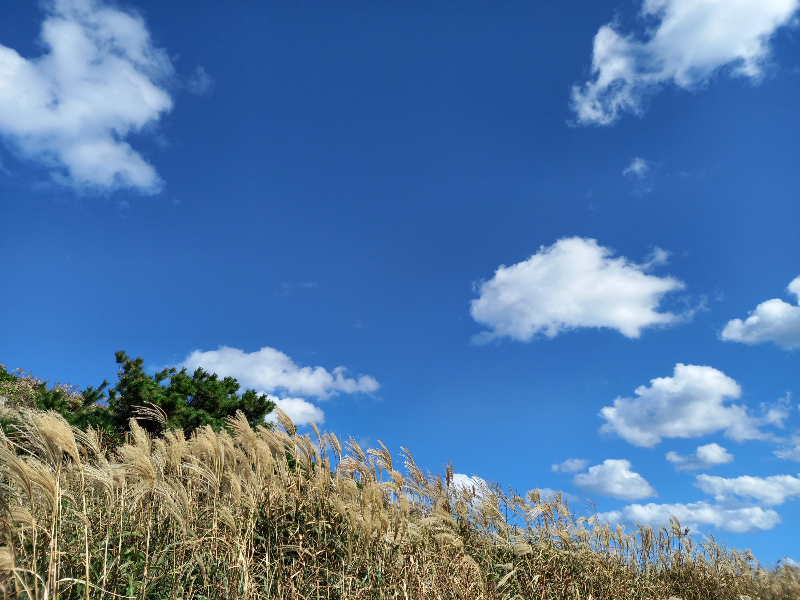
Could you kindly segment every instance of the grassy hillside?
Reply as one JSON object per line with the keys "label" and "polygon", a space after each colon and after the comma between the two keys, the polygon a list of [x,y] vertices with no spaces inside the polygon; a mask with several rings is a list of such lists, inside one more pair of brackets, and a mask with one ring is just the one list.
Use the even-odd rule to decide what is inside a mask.
{"label": "grassy hillside", "polygon": [[0,582],[3,598],[276,599],[553,599],[557,598],[739,600],[744,596],[767,599],[800,597],[800,577],[797,569],[763,570],[749,553],[725,549],[713,540],[686,536],[678,522],[657,531],[645,526],[629,533],[574,515],[560,499],[543,500],[535,490],[523,498],[491,485],[468,488],[453,486],[449,467],[442,476],[421,471],[408,450],[403,449],[404,465],[396,465],[385,447],[363,451],[353,439],[343,445],[333,434],[314,431],[314,437],[298,435],[287,416],[279,412],[280,428],[251,427],[243,414],[228,420],[228,428],[216,433],[209,427],[197,429],[188,440],[180,430],[155,439],[133,421],[126,442],[112,450],[104,447],[95,430],[77,430],[56,413],[27,409],[18,414],[0,438],[0,465],[2,544],[0,551]]}

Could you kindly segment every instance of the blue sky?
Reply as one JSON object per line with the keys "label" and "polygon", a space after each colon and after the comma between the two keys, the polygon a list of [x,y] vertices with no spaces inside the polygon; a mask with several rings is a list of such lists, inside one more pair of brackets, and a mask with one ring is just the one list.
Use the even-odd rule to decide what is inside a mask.
{"label": "blue sky", "polygon": [[108,4],[93,0],[6,1],[0,22],[0,245],[4,268],[0,298],[0,363],[83,386],[115,379],[114,351],[144,357],[149,367],[203,365],[270,394],[300,423],[313,418],[338,434],[397,450],[403,445],[433,471],[451,458],[459,474],[499,481],[522,491],[540,486],[592,499],[605,519],[660,523],[672,511],[693,528],[752,551],[766,563],[800,555],[800,476],[800,306],[800,153],[798,0],[650,0],[643,2],[237,3],[222,10],[216,2]]}

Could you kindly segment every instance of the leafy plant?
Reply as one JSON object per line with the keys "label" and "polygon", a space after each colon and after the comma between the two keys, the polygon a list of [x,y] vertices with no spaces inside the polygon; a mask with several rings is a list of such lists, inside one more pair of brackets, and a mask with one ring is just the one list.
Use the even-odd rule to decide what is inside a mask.
{"label": "leafy plant", "polygon": [[266,395],[250,390],[238,395],[240,386],[236,379],[229,377],[221,378],[198,367],[191,376],[186,370],[164,369],[151,376],[145,374],[142,358],[130,359],[124,351],[116,352],[116,361],[120,368],[118,383],[108,394],[108,403],[114,426],[120,430],[127,428],[129,421],[140,414],[142,407],[158,407],[166,416],[164,423],[153,420],[144,421],[143,425],[151,432],[158,432],[164,429],[182,429],[187,435],[199,427],[209,426],[217,432],[226,425],[226,420],[241,411],[251,426],[263,423],[266,416],[274,409],[275,405]]}
{"label": "leafy plant", "polygon": [[27,408],[46,411],[51,410],[60,413],[69,424],[79,428],[90,427],[110,433],[115,433],[110,414],[102,403],[105,399],[104,390],[109,384],[105,380],[98,388],[88,387],[80,393],[76,386],[58,382],[48,387],[49,380],[41,380],[31,374],[27,374],[19,370],[9,373],[4,365],[0,365],[0,395],[3,399],[3,413],[0,417],[0,423],[9,424],[15,420],[16,411]]}
{"label": "leafy plant", "polygon": [[209,426],[216,432],[225,426],[227,419],[241,412],[252,426],[262,424],[275,405],[266,394],[258,394],[252,389],[238,395],[241,385],[232,377],[221,378],[198,367],[191,376],[185,370],[165,369],[151,376],[144,371],[142,358],[130,359],[124,351],[116,352],[116,360],[119,368],[117,385],[110,389],[106,380],[98,388],[88,387],[80,392],[76,386],[58,383],[48,387],[48,381],[20,371],[10,373],[0,364],[0,397],[4,398],[6,412],[0,411],[0,424],[10,425],[16,418],[17,411],[27,409],[58,412],[70,425],[81,429],[92,428],[100,432],[115,445],[121,441],[123,433],[128,430],[130,420],[148,414],[163,414],[164,418],[142,419],[142,425],[151,433],[160,433],[169,429],[181,429],[187,435],[199,427]]}

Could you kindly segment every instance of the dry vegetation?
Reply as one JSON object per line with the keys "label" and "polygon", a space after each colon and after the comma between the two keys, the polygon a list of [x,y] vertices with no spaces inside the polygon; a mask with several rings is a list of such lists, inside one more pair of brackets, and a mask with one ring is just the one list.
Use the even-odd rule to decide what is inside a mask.
{"label": "dry vegetation", "polygon": [[443,477],[421,471],[404,448],[404,475],[398,471],[385,447],[363,451],[352,438],[343,448],[331,433],[302,436],[281,412],[279,429],[251,428],[243,417],[229,420],[229,431],[198,430],[189,440],[177,432],[153,440],[134,421],[127,443],[112,451],[103,448],[95,432],[71,428],[59,414],[26,410],[0,440],[0,464],[2,543],[0,550],[0,581],[4,598],[43,599],[249,599],[392,598],[405,599],[650,599],[739,600],[742,595],[764,599],[799,598],[800,580],[796,569],[761,570],[750,554],[723,548],[712,539],[697,541],[683,532],[679,523],[657,531],[645,526],[629,534],[585,518],[576,519],[560,499],[543,500],[535,490],[526,499],[485,484],[478,489],[453,486],[450,466]]}

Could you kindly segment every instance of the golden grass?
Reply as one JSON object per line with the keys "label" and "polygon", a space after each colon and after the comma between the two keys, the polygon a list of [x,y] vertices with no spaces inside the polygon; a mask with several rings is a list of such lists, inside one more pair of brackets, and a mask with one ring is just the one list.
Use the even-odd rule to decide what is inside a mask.
{"label": "golden grass", "polygon": [[112,452],[102,447],[96,432],[73,429],[57,414],[26,410],[19,418],[20,425],[0,438],[0,521],[3,545],[0,549],[0,580],[3,598],[36,599],[330,599],[629,599],[740,600],[743,595],[765,600],[800,597],[798,569],[762,570],[749,553],[724,549],[710,537],[699,541],[683,533],[678,522],[658,530],[643,526],[630,533],[573,515],[560,499],[543,500],[536,490],[524,498],[491,485],[457,489],[452,483],[452,468],[448,466],[444,477],[421,471],[406,448],[402,475],[385,447],[363,451],[353,439],[343,446],[332,433],[299,436],[287,416],[279,412],[280,429],[250,428],[243,416],[229,421],[230,432],[200,429],[188,440],[178,431],[153,440],[133,421],[129,442]]}

